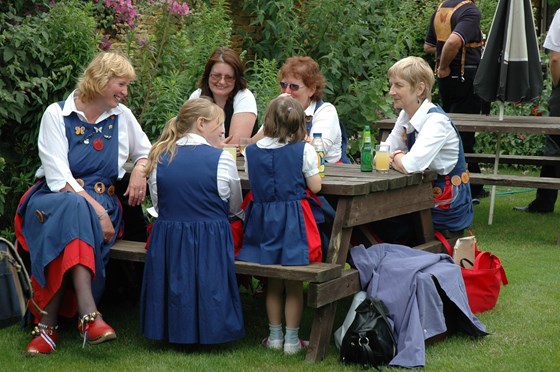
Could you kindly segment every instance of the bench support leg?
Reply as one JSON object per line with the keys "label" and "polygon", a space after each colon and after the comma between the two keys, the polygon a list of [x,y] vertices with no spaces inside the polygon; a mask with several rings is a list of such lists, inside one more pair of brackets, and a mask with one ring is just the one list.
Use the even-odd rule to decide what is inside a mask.
{"label": "bench support leg", "polygon": [[336,310],[336,303],[330,303],[315,310],[311,331],[309,347],[306,356],[306,361],[313,362],[317,362],[321,361],[325,358],[331,340],[332,332]]}

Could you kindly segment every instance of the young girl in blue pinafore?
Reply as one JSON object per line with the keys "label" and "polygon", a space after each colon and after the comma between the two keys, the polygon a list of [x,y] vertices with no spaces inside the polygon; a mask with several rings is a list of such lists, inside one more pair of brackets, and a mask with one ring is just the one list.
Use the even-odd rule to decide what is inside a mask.
{"label": "young girl in blue pinafore", "polygon": [[243,218],[241,186],[235,162],[229,153],[212,146],[219,146],[224,132],[224,113],[219,107],[206,99],[200,98],[185,102],[176,118],[171,119],[166,125],[159,140],[151,150],[146,168],[153,205],[158,212],[158,218],[153,224],[147,252],[141,295],[141,329],[146,338],[184,344],[214,344],[230,342],[244,337],[244,326],[234,264],[234,244],[228,216]]}
{"label": "young girl in blue pinafore", "polygon": [[[301,106],[295,99],[288,96],[281,96],[271,101],[266,113],[264,127],[264,138],[245,149],[246,168],[249,178],[252,198],[246,209],[246,222],[242,248],[236,259],[264,264],[303,265],[321,261],[321,243],[319,233],[312,209],[316,202],[313,193],[320,191],[321,185],[316,152],[312,146],[304,141],[306,137],[305,115]],[[303,305],[303,282],[268,278],[266,302],[270,334],[263,341],[263,345],[272,349],[283,349],[285,354],[295,354],[309,343],[300,339],[298,334]],[[286,318],[286,331],[285,338],[282,328],[282,312]],[[285,306],[283,309],[284,293],[286,293]]]}

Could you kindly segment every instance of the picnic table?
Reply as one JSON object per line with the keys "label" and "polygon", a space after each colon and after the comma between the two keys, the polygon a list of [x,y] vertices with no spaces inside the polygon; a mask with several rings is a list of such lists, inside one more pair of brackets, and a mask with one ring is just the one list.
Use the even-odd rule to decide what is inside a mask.
{"label": "picnic table", "polygon": [[[236,261],[236,272],[240,274],[256,275],[309,282],[306,305],[315,311],[311,329],[310,342],[306,357],[308,361],[319,361],[324,359],[331,341],[337,301],[352,295],[361,290],[358,271],[345,267],[354,229],[372,222],[413,212],[415,216],[417,240],[424,243],[416,248],[441,252],[441,244],[435,240],[431,215],[431,208],[433,204],[432,181],[436,176],[434,172],[420,173],[405,175],[392,170],[387,174],[361,172],[358,165],[336,164],[327,164],[320,194],[336,200],[334,207],[336,211],[332,229],[326,262],[300,266],[263,265]],[[139,261],[143,261],[145,255],[144,242],[117,241],[111,252],[112,258]],[[238,160],[238,168],[243,188],[247,191],[250,187],[243,162]]]}
{"label": "picnic table", "polygon": [[[560,165],[560,157],[517,155],[502,155],[499,139],[493,154],[481,154],[465,153],[466,161],[486,162],[494,164],[494,174],[470,173],[471,183],[476,184],[492,185],[492,196],[488,223],[492,225],[494,202],[495,186],[499,185],[515,187],[522,187],[560,189],[560,179],[556,178],[519,175],[498,174],[500,162],[508,164],[524,164],[540,166],[547,164]],[[474,114],[448,114],[459,132],[487,132],[500,134],[504,133],[525,134],[560,135],[560,119],[556,117],[524,116],[504,116],[501,121],[499,117]],[[374,123],[374,127],[379,129],[378,141],[382,141],[387,138],[395,124],[395,119],[383,119]]]}

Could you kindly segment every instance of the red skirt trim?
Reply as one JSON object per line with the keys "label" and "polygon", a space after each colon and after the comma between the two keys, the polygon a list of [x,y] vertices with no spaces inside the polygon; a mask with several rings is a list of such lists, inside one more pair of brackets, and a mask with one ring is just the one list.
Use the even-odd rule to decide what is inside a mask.
{"label": "red skirt trim", "polygon": [[317,224],[310,205],[308,200],[304,198],[301,202],[304,217],[304,221],[307,238],[309,255],[309,262],[322,262],[322,251],[320,234],[318,228]]}
{"label": "red skirt trim", "polygon": [[[59,256],[48,264],[45,270],[46,283],[45,287],[41,287],[32,276],[32,285],[34,293],[34,299],[38,306],[42,309],[48,304],[61,287],[64,276],[67,271],[76,265],[82,265],[90,269],[92,273],[92,277],[95,276],[95,263],[94,250],[90,245],[79,239],[75,239],[68,244]],[[59,315],[66,317],[70,317],[74,316],[77,310],[77,304],[76,295],[73,286],[69,283],[65,290],[59,311]],[[37,322],[41,316],[31,305],[29,308],[34,316]]]}

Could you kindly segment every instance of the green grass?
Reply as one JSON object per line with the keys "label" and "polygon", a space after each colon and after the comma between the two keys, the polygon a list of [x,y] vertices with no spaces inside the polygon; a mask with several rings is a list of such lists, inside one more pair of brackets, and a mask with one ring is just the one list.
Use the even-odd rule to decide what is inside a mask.
{"label": "green grass", "polygon": [[[513,205],[523,205],[532,200],[535,194],[534,190],[510,189],[498,187],[493,225],[487,225],[490,199],[485,197],[476,208],[473,227],[480,249],[491,251],[499,256],[508,276],[509,284],[502,288],[497,307],[478,316],[492,334],[479,340],[473,340],[464,336],[453,336],[426,348],[426,371],[560,371],[560,318],[557,312],[560,307],[560,248],[555,244],[560,230],[560,213],[537,215],[512,211]],[[135,290],[115,295],[101,306],[106,319],[115,327],[119,338],[115,341],[83,349],[74,322],[64,323],[58,349],[54,355],[34,358],[25,357],[23,352],[30,338],[29,331],[23,332],[17,324],[0,330],[0,367],[5,370],[67,371],[71,370],[90,371],[110,370],[123,371],[139,370],[258,371],[294,371],[298,370],[321,371],[362,370],[357,367],[346,367],[339,363],[337,351],[332,343],[327,357],[322,363],[312,364],[304,362],[304,354],[286,358],[281,352],[264,349],[259,344],[267,329],[264,300],[242,293],[247,336],[244,340],[220,347],[181,347],[145,340],[139,331],[139,309],[133,295]],[[300,333],[304,336],[309,334],[312,312],[306,309]],[[351,299],[339,303],[336,327],[342,322]]]}

